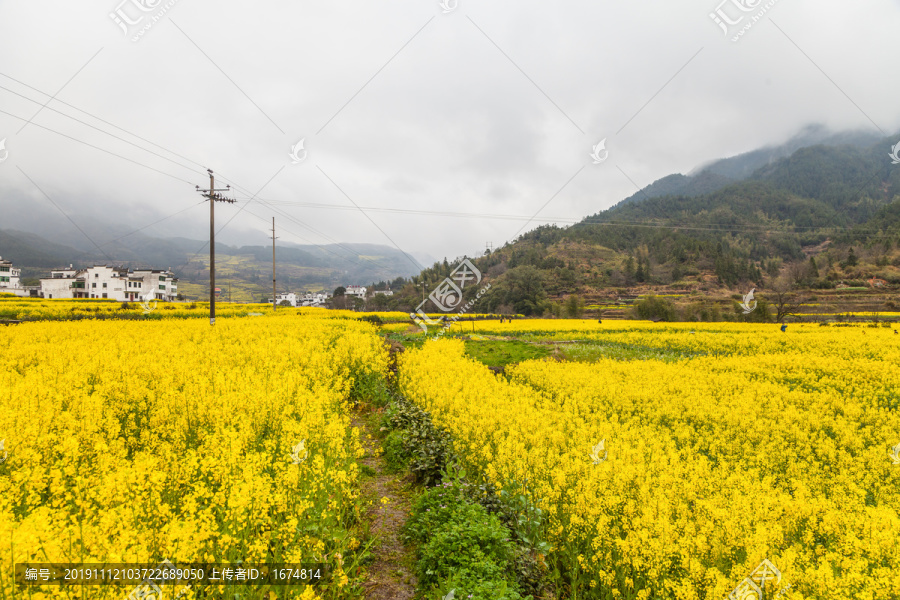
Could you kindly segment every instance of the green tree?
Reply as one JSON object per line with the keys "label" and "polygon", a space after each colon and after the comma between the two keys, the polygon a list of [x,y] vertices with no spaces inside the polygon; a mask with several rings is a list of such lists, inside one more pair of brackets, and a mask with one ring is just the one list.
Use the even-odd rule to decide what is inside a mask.
{"label": "green tree", "polygon": [[629,255],[626,261],[624,269],[624,274],[626,278],[626,281],[631,282],[635,276],[634,261],[633,257]]}
{"label": "green tree", "polygon": [[544,274],[534,266],[528,265],[521,265],[506,272],[506,286],[505,303],[512,305],[516,312],[528,316],[538,312],[541,305],[546,297],[544,286],[545,282]]}
{"label": "green tree", "polygon": [[652,295],[635,302],[634,307],[635,312],[640,319],[659,321],[676,321],[676,313],[674,304],[671,300]]}
{"label": "green tree", "polygon": [[376,294],[371,298],[372,308],[378,311],[384,311],[387,307],[389,303],[389,300],[387,296],[383,294]]}
{"label": "green tree", "polygon": [[561,317],[563,309],[563,304],[555,302],[551,302],[548,307],[550,315],[555,318]]}
{"label": "green tree", "polygon": [[570,318],[579,318],[582,316],[584,309],[584,300],[579,296],[572,294],[567,297],[565,301],[565,314]]}

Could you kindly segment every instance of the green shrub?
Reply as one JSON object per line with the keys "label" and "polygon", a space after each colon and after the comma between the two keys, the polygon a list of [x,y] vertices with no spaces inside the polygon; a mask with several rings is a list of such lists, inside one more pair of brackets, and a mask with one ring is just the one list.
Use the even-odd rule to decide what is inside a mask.
{"label": "green shrub", "polygon": [[351,402],[358,404],[362,402],[371,404],[375,406],[383,406],[387,404],[390,398],[390,393],[384,377],[381,373],[373,372],[356,377],[353,383],[353,386],[349,392],[348,397]]}
{"label": "green shrub", "polygon": [[498,582],[506,580],[511,573],[511,560],[513,556],[513,548],[508,532],[497,517],[489,514],[480,505],[469,502],[456,486],[446,484],[428,490],[419,500],[404,530],[408,538],[421,543],[416,569],[420,583],[424,586],[434,586],[465,569],[476,581],[494,580]]}
{"label": "green shrub", "polygon": [[403,435],[401,431],[396,430],[389,433],[382,443],[384,452],[384,458],[387,465],[391,471],[396,472],[403,470],[408,464],[410,457],[404,449]]}
{"label": "green shrub", "polygon": [[745,321],[760,323],[774,321],[768,301],[762,298],[758,298],[756,308],[748,314],[744,315],[742,306],[735,304],[735,313],[742,315]]}
{"label": "green shrub", "polygon": [[433,532],[450,522],[461,506],[469,503],[458,487],[445,483],[440,486],[432,488],[417,498],[411,514],[403,528],[403,535],[406,540],[421,543],[425,542]]}
{"label": "green shrub", "polygon": [[382,319],[377,315],[371,314],[373,315],[366,315],[359,318],[359,320],[369,322],[377,326],[382,326],[384,323]]}
{"label": "green shrub", "polygon": [[394,393],[381,420],[381,426],[391,431],[383,441],[385,461],[390,468],[400,470],[405,463],[419,482],[433,486],[419,496],[402,531],[405,542],[418,544],[416,570],[422,598],[443,598],[453,589],[456,597],[475,600],[522,600],[522,589],[526,590],[530,598],[541,595],[548,568],[543,556],[548,550],[544,535],[545,515],[534,505],[522,486],[513,482],[508,489],[498,491],[490,484],[475,486],[465,481],[465,471],[459,470],[449,433],[434,425],[428,412]]}
{"label": "green shrub", "polygon": [[415,477],[416,481],[432,487],[441,481],[443,471],[457,462],[452,447],[452,438],[447,431],[434,425],[429,414],[419,407],[397,394],[392,401],[383,421],[388,428],[402,432],[403,452],[397,454],[409,458],[408,467]]}
{"label": "green shrub", "polygon": [[676,313],[674,304],[671,300],[651,295],[634,303],[634,308],[635,312],[640,319],[649,320],[672,321],[676,321]]}
{"label": "green shrub", "polygon": [[512,567],[521,592],[540,597],[549,568],[543,557],[549,553],[549,545],[546,540],[546,515],[540,508],[536,507],[530,496],[524,493],[521,486],[513,481],[499,491],[490,482],[478,486],[466,485],[462,488],[467,497],[481,505],[491,514],[497,515],[510,533],[510,537],[516,545]]}
{"label": "green shrub", "polygon": [[456,591],[456,598],[471,600],[521,600],[521,596],[518,591],[505,580],[483,579],[477,573],[469,569],[460,569],[449,578],[441,587],[441,598],[452,590]]}

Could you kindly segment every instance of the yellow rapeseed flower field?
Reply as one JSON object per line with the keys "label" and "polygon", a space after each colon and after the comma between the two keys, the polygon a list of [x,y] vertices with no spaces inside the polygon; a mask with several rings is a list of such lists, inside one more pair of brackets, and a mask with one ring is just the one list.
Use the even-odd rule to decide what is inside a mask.
{"label": "yellow rapeseed flower field", "polygon": [[[209,316],[209,302],[173,302],[151,301],[145,306],[140,302],[122,302],[104,299],[57,300],[52,299],[0,297],[0,319],[27,320],[74,320],[106,318],[150,320],[196,318],[204,318]],[[274,314],[312,315],[322,319],[349,318],[359,318],[364,314],[346,310],[330,310],[312,307],[279,307],[274,312],[271,304],[253,304],[216,302],[216,317],[249,316],[270,316]],[[399,315],[408,320],[408,316],[401,313],[387,313],[394,315]]]}
{"label": "yellow rapeseed flower field", "polygon": [[900,580],[900,467],[888,454],[900,441],[900,336],[885,328],[851,329],[792,325],[783,334],[775,325],[610,323],[532,320],[478,327],[480,332],[538,340],[578,340],[602,348],[621,346],[655,349],[668,354],[656,360],[615,360],[603,357],[590,362],[528,361],[507,369],[505,378],[467,357],[461,340],[429,341],[420,349],[404,353],[400,373],[401,390],[451,432],[468,471],[480,473],[494,483],[521,481],[549,516],[550,561],[559,567],[572,598],[722,600],[767,559],[781,571],[781,582],[769,581],[765,598],[833,598],[867,600],[898,598]]}
{"label": "yellow rapeseed flower field", "polygon": [[[172,562],[325,563],[333,569],[328,583],[314,589],[278,590],[278,598],[345,598],[350,558],[360,542],[349,531],[359,514],[358,458],[362,453],[358,432],[350,423],[347,400],[352,391],[384,377],[388,358],[374,327],[360,321],[287,311],[278,317],[220,319],[213,328],[203,319],[144,321],[91,320],[27,323],[0,329],[0,435],[7,458],[0,465],[0,598],[13,598],[12,565],[23,562],[123,563]],[[90,586],[67,592],[47,586],[29,597],[125,598],[129,589]],[[243,587],[234,590],[244,599],[270,597]]]}

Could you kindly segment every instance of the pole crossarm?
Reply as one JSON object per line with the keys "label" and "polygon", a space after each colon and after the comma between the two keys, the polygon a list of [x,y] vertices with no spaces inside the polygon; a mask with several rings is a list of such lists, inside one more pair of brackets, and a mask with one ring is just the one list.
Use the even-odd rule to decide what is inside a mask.
{"label": "pole crossarm", "polygon": [[[223,194],[218,193],[221,192],[230,192],[230,187],[222,189],[224,188],[215,189],[212,194],[213,200],[220,202],[236,203],[238,200],[231,198],[227,197]],[[210,191],[207,189],[202,189],[196,186],[197,191],[201,193],[206,199],[210,199]]]}

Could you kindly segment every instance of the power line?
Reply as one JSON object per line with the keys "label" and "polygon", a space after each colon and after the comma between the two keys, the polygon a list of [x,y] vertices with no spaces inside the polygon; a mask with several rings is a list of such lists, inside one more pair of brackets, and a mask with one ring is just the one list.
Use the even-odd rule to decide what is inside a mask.
{"label": "power line", "polygon": [[53,205],[68,220],[105,256],[112,262],[115,262],[83,229],[66,213],[50,197],[41,187],[24,172],[21,167],[16,166],[20,171]]}
{"label": "power line", "polygon": [[[380,264],[376,261],[360,255],[350,248],[345,246],[336,240],[295,218],[290,214],[280,210],[266,202],[257,198],[258,195],[284,167],[281,168],[262,188],[252,195],[236,214],[226,223],[226,225],[241,212],[245,210],[249,203],[255,199],[260,203],[280,215],[315,234],[318,235],[351,254],[368,261],[382,269],[389,269],[390,267],[386,264]],[[224,176],[220,175],[221,180],[231,183],[234,188],[244,191],[249,194],[249,191],[245,189],[240,185]],[[313,242],[309,242],[321,249],[331,253],[343,260],[348,260],[335,253],[329,251],[322,246]],[[350,261],[359,266],[362,267],[362,264]]]}
{"label": "power line", "polygon": [[[54,98],[57,103],[62,104],[114,128],[140,140],[174,155],[201,168],[205,169],[205,166],[171,150],[153,142],[141,136],[127,130],[73,105],[58,98]],[[0,75],[23,86],[46,96],[51,96],[51,95],[37,88],[12,77],[7,74],[0,72]],[[22,95],[22,97],[32,102],[38,103],[38,102]],[[75,118],[60,112],[60,114],[69,118]],[[1,88],[16,94],[21,95],[6,88]]]}
{"label": "power line", "polygon": [[364,211],[356,203],[334,180],[317,165],[318,170],[352,203],[356,206],[363,215],[404,255],[413,265],[417,269],[421,266],[414,261],[411,256],[401,249],[397,243]]}
{"label": "power line", "polygon": [[[267,220],[246,209],[249,204],[254,198],[257,195],[255,194],[244,203],[240,210],[235,213],[229,220],[216,231],[216,234],[221,233],[228,224],[242,211],[244,211],[253,216],[267,223]],[[296,237],[318,247],[322,250],[344,261],[350,262],[358,266],[362,267],[362,264],[341,256],[340,255],[329,250],[323,246],[316,244],[297,235],[292,233]],[[178,267],[177,271],[179,271],[185,267],[192,261],[208,246],[208,242],[205,242],[198,251],[193,254],[185,263]],[[279,173],[277,172],[273,176],[257,193],[261,192],[274,178]],[[296,221],[290,215],[284,214],[289,220]],[[227,182],[228,179],[220,176],[220,179]],[[306,227],[302,222],[297,223]],[[347,249],[347,251],[352,253],[351,249]],[[282,227],[286,231],[291,232]],[[320,234],[325,238],[324,234]]]}
{"label": "power line", "polygon": [[[192,168],[150,150],[123,138],[56,109],[48,108],[54,112],[130,145],[136,148],[168,161],[176,165],[189,170],[193,170]],[[36,126],[71,140],[88,146],[137,165],[147,168],[156,172],[190,184],[191,182],[178,177],[121,155],[117,153],[104,149],[42,125],[35,124]],[[295,219],[290,215],[271,206],[270,208],[281,214],[290,220],[304,227],[313,233],[321,236],[347,252],[371,263],[380,269],[389,270],[390,266],[386,264],[379,264],[378,261],[360,255],[356,252],[323,233]],[[59,101],[61,103],[100,121],[125,133],[201,167],[200,163],[192,160],[138,135],[134,134],[127,130],[100,118],[90,113],[63,101]],[[330,251],[318,244],[312,243],[321,249],[334,255],[342,260],[350,262],[362,268],[362,264],[347,258]],[[42,94],[49,96],[49,94],[22,82],[5,74],[1,73],[3,76],[24,86],[34,90]],[[29,101],[40,104],[39,102],[4,86],[0,86],[0,88]],[[226,222],[219,230],[221,232],[239,213],[245,209],[247,204],[246,204]],[[190,263],[206,246],[206,244],[200,249],[181,266],[180,269]],[[23,120],[22,118],[5,111],[0,110],[1,113]],[[250,192],[241,186],[234,184],[236,189],[240,189],[249,195]],[[105,245],[126,237],[132,233],[126,235],[106,243]],[[413,262],[413,266],[417,269],[421,266]],[[253,200],[256,194],[253,194],[248,202]],[[227,178],[219,176],[222,180],[229,181]],[[401,252],[408,258],[410,257],[400,249]],[[42,106],[43,109],[49,101]],[[154,225],[152,224],[140,229]],[[51,100],[55,99],[51,96]],[[184,211],[179,211],[177,214]]]}
{"label": "power line", "polygon": [[[526,216],[439,211],[431,211],[357,206],[310,203],[257,199],[270,205],[291,205],[320,208],[398,213],[485,219],[516,220],[529,220]],[[687,228],[691,226],[685,225],[650,223],[643,221],[606,221],[598,222],[587,219],[552,218],[546,217],[538,220],[548,223],[553,222],[595,224],[628,225],[664,228],[670,227]],[[205,168],[202,164],[142,137],[62,100],[50,97],[56,101],[169,153],[197,166]],[[149,153],[189,170],[192,168],[165,157],[58,110],[47,108],[47,109],[78,122]],[[712,228],[694,228],[698,230],[713,231],[718,229],[726,231],[784,232],[768,228],[755,228],[746,226],[739,228],[721,226],[720,224],[710,224]],[[50,94],[12,77],[7,74],[0,72],[2,76],[46,96],[51,96]],[[0,88],[36,104],[41,103],[3,86]],[[796,230],[821,230],[830,228],[811,226],[795,226],[790,227]],[[858,195],[878,174],[878,172],[869,178],[857,192]],[[836,227],[831,229],[842,232],[847,227]],[[120,155],[98,148],[96,149],[124,158]],[[235,189],[244,189],[235,183],[231,182]],[[223,176],[219,177],[227,182],[229,180]],[[73,138],[69,138],[80,143],[85,143]],[[23,118],[12,115],[16,118]]]}
{"label": "power line", "polygon": [[[132,133],[127,130],[100,118],[71,104],[60,101],[62,103],[72,108],[90,116],[108,125],[126,133],[134,137],[159,148],[176,156],[194,164],[203,167],[201,164],[151,141]],[[141,150],[143,150],[172,163],[187,169],[191,169],[188,167],[159,154],[147,149],[106,131],[60,111],[51,108],[50,110],[94,129],[133,146]],[[80,143],[84,144],[107,153],[124,159],[128,161],[161,173],[177,179],[178,178],[143,164],[124,157],[113,152],[107,151],[67,135],[43,126],[37,126]],[[45,95],[49,95],[36,88],[2,73],[0,74],[9,79]],[[1,85],[0,88],[32,102],[38,103],[37,101],[27,97]],[[207,244],[203,246],[178,269],[180,269],[190,263],[205,248]],[[220,232],[242,211],[246,208],[246,202],[245,205],[230,218],[219,230]],[[310,227],[303,225],[315,233],[321,235],[327,239],[331,239],[325,235]],[[235,185],[236,188],[244,191],[249,194],[250,192],[241,186]],[[341,246],[351,254],[355,254],[351,249]],[[332,254],[346,261],[347,259],[332,252]],[[285,167],[283,167],[268,181],[270,181]],[[294,219],[285,213],[281,213],[286,216],[292,220]],[[354,261],[350,261],[355,264],[362,266],[361,264]],[[341,245],[333,240],[330,241],[340,246]],[[21,118],[6,112],[15,118]],[[386,265],[378,265],[382,268],[386,268]],[[190,184],[191,182],[184,180],[180,180]],[[375,262],[370,259],[366,259],[373,263]],[[228,179],[222,177],[223,180],[228,181]],[[321,248],[327,251],[324,247],[318,246]],[[315,245],[319,246],[313,242],[309,242]],[[184,211],[179,211],[177,214]],[[264,185],[260,191],[265,187]],[[253,196],[249,199],[252,200]]]}
{"label": "power line", "polygon": [[200,202],[200,203],[187,207],[143,227],[134,230],[128,233],[103,243],[99,245],[105,246],[130,236],[160,223],[203,204],[205,202]]}
{"label": "power line", "polygon": [[[292,205],[319,208],[361,211],[409,260],[417,270],[421,266],[411,259],[369,216],[366,211],[446,217],[510,220],[536,220],[525,216],[511,215],[367,207],[359,206],[326,174],[330,181],[352,202],[353,206],[256,199],[271,209],[349,252],[354,253],[351,249],[341,244],[319,231],[295,219],[287,213],[276,210],[276,205]],[[800,231],[814,231],[844,233],[853,230],[860,233],[877,230],[844,226],[830,227],[802,226],[796,225],[781,229],[747,226],[736,227],[715,224],[705,227],[676,223],[665,223],[641,221],[604,220],[553,218],[538,218],[540,222],[664,229],[682,229],[690,231],[751,232],[762,233],[788,233]],[[204,167],[200,163],[129,131],[21,81],[1,72],[1,76],[51,98],[41,107],[54,112],[183,168],[193,171],[193,168],[148,149],[77,118],[47,106],[53,100],[89,116],[103,123],[197,166]],[[163,171],[42,125],[30,123],[38,127],[105,153],[188,184],[193,183]],[[4,90],[36,104],[41,103],[8,88],[0,86]],[[878,175],[877,171],[856,193],[860,192]],[[0,110],[4,114],[29,122],[22,117]],[[235,188],[249,194],[248,190],[232,182]],[[243,206],[226,224],[230,223],[244,208]],[[374,264],[379,264],[368,257],[359,257]],[[103,244],[107,245],[122,237]]]}
{"label": "power line", "polygon": [[[188,184],[193,184],[190,181],[182,179],[179,177],[126,157],[117,153],[96,146],[50,128],[36,123],[30,123],[30,125],[40,128],[95,149],[110,155],[115,156],[133,164],[143,167],[158,173]],[[27,120],[23,118],[6,111],[0,110],[0,113],[7,115],[20,120]]]}
{"label": "power line", "polygon": [[[84,121],[74,117],[56,109],[48,108],[51,111],[71,119],[77,122],[116,139],[158,157],[168,161],[176,165],[189,170],[193,170],[192,168],[152,151],[142,147],[135,143],[120,137]],[[63,104],[90,116],[108,125],[126,133],[149,144],[150,144],[198,166],[203,167],[201,164],[151,141],[130,132],[114,124],[104,120],[90,113],[63,101],[58,101]],[[359,210],[365,214],[364,210],[381,210],[387,212],[404,212],[406,211],[391,209],[363,208],[358,206],[352,207],[345,207],[354,210]],[[27,100],[38,104],[39,102],[4,86],[0,86],[1,89]],[[3,76],[22,85],[45,95],[49,95],[49,94],[11,77],[3,73],[0,73]],[[447,213],[433,212],[437,216],[463,216],[463,213]],[[296,203],[273,201],[262,201],[270,204],[274,204],[278,203],[283,204],[293,204],[303,206],[303,203]],[[333,243],[340,245],[339,243],[315,230],[311,228],[308,228],[314,233],[321,235]],[[312,203],[308,206],[319,207],[334,207],[334,205],[318,204]],[[243,206],[239,211],[232,216],[226,224],[230,223],[244,208]],[[432,214],[428,211],[418,211],[422,214]],[[236,189],[244,189],[233,182]],[[223,176],[220,176],[221,180],[230,181]],[[414,262],[414,267],[418,268],[421,266]],[[344,247],[348,252],[353,252],[348,248]],[[493,216],[483,218],[498,218]],[[383,234],[384,231],[376,225]],[[547,219],[547,221],[553,221],[553,219]],[[274,205],[269,207],[274,209]],[[412,213],[416,211],[408,211]],[[75,141],[81,141],[76,139]],[[286,215],[286,213],[281,214]]]}
{"label": "power line", "polygon": [[[52,108],[45,106],[41,108],[54,112],[116,139],[153,155],[183,168],[193,171],[193,169],[167,157],[142,147],[135,143],[118,136],[77,118]],[[30,101],[37,102],[6,87],[0,86],[1,89]]]}
{"label": "power line", "polygon": [[[281,230],[298,239],[317,247],[321,250],[336,257],[341,261],[348,262],[360,268],[365,268],[365,265],[349,257],[340,255],[324,246],[315,243],[282,226],[281,225]],[[268,220],[248,210],[247,213],[268,224]],[[375,266],[382,270],[388,270],[390,266],[376,264]],[[358,254],[353,253],[354,255],[358,256]]]}
{"label": "power line", "polygon": [[47,102],[37,110],[33,116],[29,119],[26,122],[19,130],[17,134],[21,133],[24,128],[34,120],[40,113],[57,95],[63,91],[80,72],[89,65],[103,49],[102,46],[95,54],[66,81],[66,83],[61,86],[57,92],[53,94]]}
{"label": "power line", "polygon": [[[386,264],[381,264],[377,261],[362,255],[320,231],[295,218],[290,214],[280,210],[267,201],[256,198],[257,202],[314,234],[320,236],[350,254],[367,261],[382,269],[388,269],[391,267]],[[309,242],[321,249],[325,250],[324,246],[311,242]],[[223,181],[230,181],[223,177]],[[236,189],[238,186],[232,182]]]}
{"label": "power line", "polygon": [[[751,226],[731,227],[725,224],[712,223],[707,227],[699,227],[684,223],[665,223],[649,221],[601,220],[586,218],[539,217],[535,220],[547,223],[557,223],[658,228],[694,229],[708,231],[739,231],[769,233],[783,233],[791,230],[812,231],[833,230],[837,232],[844,231],[849,228],[840,226],[828,227],[792,225],[784,229],[761,226]],[[439,211],[364,206],[358,207],[367,211],[388,213],[461,218],[520,221],[532,218],[525,215],[510,215],[506,214]],[[270,200],[257,198],[257,202],[265,202],[270,205],[291,205],[314,208],[358,211],[357,206]]]}

